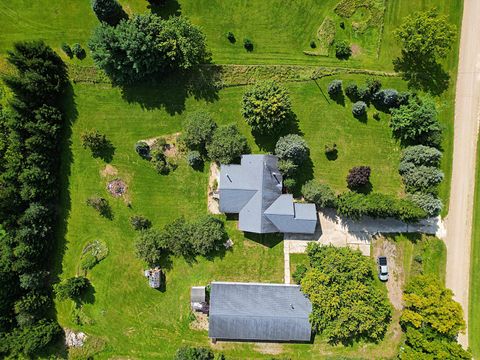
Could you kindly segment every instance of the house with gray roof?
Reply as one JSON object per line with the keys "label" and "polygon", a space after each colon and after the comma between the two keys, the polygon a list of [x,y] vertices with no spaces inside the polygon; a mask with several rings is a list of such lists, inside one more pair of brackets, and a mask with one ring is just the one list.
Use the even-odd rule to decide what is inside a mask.
{"label": "house with gray roof", "polygon": [[219,185],[218,189],[219,195],[219,206],[221,213],[239,213],[239,229],[243,231],[262,234],[280,232],[314,234],[317,222],[317,212],[314,204],[295,203],[291,194],[282,194],[282,176],[278,168],[278,158],[273,155],[260,155],[243,155],[239,164],[222,165],[220,169]]}
{"label": "house with gray roof", "polygon": [[312,310],[311,302],[300,290],[298,285],[258,283],[212,282],[210,294],[209,329],[209,336],[213,341],[224,340],[278,341],[307,342],[311,340],[312,332],[309,316]]}

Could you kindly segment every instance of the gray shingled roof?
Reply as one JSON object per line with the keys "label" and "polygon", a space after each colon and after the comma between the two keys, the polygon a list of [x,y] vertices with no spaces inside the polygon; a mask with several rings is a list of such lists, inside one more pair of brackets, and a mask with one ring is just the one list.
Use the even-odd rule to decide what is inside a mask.
{"label": "gray shingled roof", "polygon": [[298,285],[252,283],[240,283],[215,282],[211,283],[209,322],[209,337],[217,339],[234,340],[292,341],[311,341],[311,326],[309,322],[309,316],[312,309],[311,302],[300,290]]}
{"label": "gray shingled roof", "polygon": [[317,220],[316,210],[314,204],[294,204],[292,195],[282,195],[282,176],[278,169],[278,160],[276,156],[270,155],[242,155],[241,164],[221,165],[219,187],[220,211],[227,213],[239,213],[239,229],[243,231],[258,233],[286,232],[293,233],[314,233]]}

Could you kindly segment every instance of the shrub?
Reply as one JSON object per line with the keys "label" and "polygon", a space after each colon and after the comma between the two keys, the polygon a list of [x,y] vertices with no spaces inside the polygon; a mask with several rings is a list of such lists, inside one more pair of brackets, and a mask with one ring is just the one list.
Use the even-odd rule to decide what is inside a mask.
{"label": "shrub", "polygon": [[69,278],[55,285],[54,289],[58,299],[60,300],[64,300],[68,299],[77,300],[82,296],[88,287],[89,287],[90,283],[88,279],[82,276],[75,277]]}
{"label": "shrub", "polygon": [[123,19],[129,18],[128,17],[117,0],[92,0],[92,8],[96,15],[99,20],[106,23],[111,26],[115,26]]}
{"label": "shrub", "polygon": [[291,116],[291,102],[287,90],[274,81],[264,81],[258,82],[244,93],[242,100],[242,114],[246,121],[251,127],[254,132],[261,134],[269,134],[277,132],[284,128],[287,124]]}
{"label": "shrub", "polygon": [[248,52],[252,52],[254,48],[253,42],[248,38],[245,38],[243,43],[244,47]]}
{"label": "shrub", "polygon": [[290,160],[279,160],[278,163],[278,168],[281,174],[285,177],[290,177],[294,175],[297,171],[299,166],[292,161]]}
{"label": "shrub", "polygon": [[412,202],[422,209],[430,216],[437,216],[441,211],[443,207],[442,201],[438,198],[431,194],[425,193],[421,193],[417,192],[417,193],[412,194],[408,197]]}
{"label": "shrub", "polygon": [[87,270],[91,269],[97,264],[97,260],[95,256],[94,257],[91,253],[87,253],[86,255],[82,257],[81,264],[81,268],[86,271]]}
{"label": "shrub", "polygon": [[443,172],[435,167],[431,167],[420,165],[421,166],[414,167],[407,171],[402,175],[403,181],[407,187],[407,191],[412,192],[418,191],[425,192],[429,192],[443,180],[444,176]]}
{"label": "shrub", "polygon": [[398,106],[399,104],[399,94],[397,90],[393,89],[383,89],[385,90],[381,90],[374,94],[373,99],[373,100],[378,107],[384,108],[387,110]]}
{"label": "shrub", "polygon": [[196,150],[202,153],[205,153],[207,144],[209,144],[216,129],[217,129],[217,125],[214,121],[209,113],[201,111],[197,111],[187,116],[183,127],[184,129],[181,140],[189,150]]}
{"label": "shrub", "polygon": [[352,107],[352,113],[354,117],[359,118],[365,116],[367,111],[367,106],[365,102],[361,101],[358,101],[354,103]]}
{"label": "shrub", "polygon": [[110,206],[107,200],[104,198],[96,196],[92,196],[86,200],[86,204],[91,207],[93,208],[103,216],[107,218],[111,216],[111,211]]}
{"label": "shrub", "polygon": [[357,166],[359,167],[354,167],[349,170],[349,173],[347,177],[347,183],[349,188],[353,189],[357,189],[367,185],[369,182],[371,171],[370,167],[366,166]]}
{"label": "shrub", "polygon": [[380,120],[380,113],[376,111],[373,113],[373,119],[378,120],[376,121]]}
{"label": "shrub", "polygon": [[317,47],[316,43],[313,39],[310,43],[310,47],[313,49]]}
{"label": "shrub", "polygon": [[96,65],[105,71],[115,84],[128,84],[160,77],[173,71],[181,71],[191,69],[201,63],[205,62],[209,56],[205,42],[205,37],[199,29],[183,17],[175,16],[165,19],[151,13],[136,15],[114,27],[103,24],[95,29],[89,43],[93,59]]}
{"label": "shrub", "polygon": [[331,145],[326,144],[324,152],[328,159],[332,160],[335,159],[338,153],[338,151],[336,143],[334,143]]}
{"label": "shrub", "polygon": [[337,58],[340,59],[345,60],[349,58],[352,54],[352,51],[349,43],[345,41],[335,41],[335,53]]}
{"label": "shrub", "polygon": [[233,32],[229,31],[226,36],[230,43],[235,43],[236,41],[235,34],[234,36]]}
{"label": "shrub", "polygon": [[74,57],[73,56],[73,53],[71,47],[66,43],[62,43],[61,48],[64,53],[70,58]]}
{"label": "shrub", "polygon": [[174,360],[214,360],[215,356],[213,352],[207,348],[197,347],[191,347],[185,346],[178,349],[175,355]]}
{"label": "shrub", "polygon": [[224,243],[228,240],[228,235],[225,229],[224,223],[219,219],[209,215],[201,218],[191,224],[190,232],[191,236],[190,242],[195,253],[204,256],[206,256],[222,248]]}
{"label": "shrub", "polygon": [[96,130],[90,130],[82,133],[81,136],[82,145],[84,149],[89,148],[91,151],[94,157],[100,156],[102,152],[108,144],[108,139],[107,141],[106,135],[100,133]]}
{"label": "shrub", "polygon": [[73,55],[77,57],[79,59],[83,59],[86,57],[86,53],[82,46],[78,43],[75,43],[72,47],[72,51]]}
{"label": "shrub", "polygon": [[242,154],[246,154],[250,152],[250,149],[248,145],[247,140],[239,131],[236,125],[233,124],[222,126],[216,129],[212,137],[211,143],[207,145],[207,151],[209,158],[223,164],[229,164],[239,159]]}
{"label": "shrub", "polygon": [[404,149],[402,153],[401,161],[402,163],[407,162],[417,165],[434,166],[439,166],[442,155],[441,151],[435,148],[422,145],[417,145],[415,146],[410,146]]}
{"label": "shrub", "polygon": [[407,105],[403,105],[398,108],[391,111],[392,115],[390,123],[394,136],[402,140],[415,143],[428,144],[428,137],[433,133],[437,133],[441,132],[441,128],[437,118],[437,113],[434,102],[430,100],[422,100],[418,99],[415,101],[410,101]]}
{"label": "shrub", "polygon": [[370,216],[376,218],[385,218],[392,217],[407,222],[415,222],[428,216],[423,210],[408,199],[398,199],[389,195],[378,193],[374,193],[364,194],[352,192],[346,192],[337,197],[337,210],[340,215],[346,216],[355,219],[359,219],[363,216]]}
{"label": "shrub", "polygon": [[377,79],[372,77],[369,77],[366,82],[366,87],[368,92],[370,96],[372,96],[376,93],[379,92],[382,86],[381,82]]}
{"label": "shrub", "polygon": [[275,153],[279,158],[281,160],[289,160],[298,165],[302,164],[308,157],[309,151],[306,141],[300,136],[295,134],[290,134],[280,138],[276,144],[275,149]]}
{"label": "shrub", "polygon": [[303,196],[307,202],[314,203],[318,208],[322,208],[335,207],[336,197],[334,192],[328,185],[320,183],[314,180],[310,180],[303,185],[301,191]]}
{"label": "shrub", "polygon": [[140,232],[139,236],[135,239],[135,250],[136,256],[146,262],[150,266],[156,266],[160,265],[161,260],[164,255],[168,254],[168,250],[161,236],[161,232],[155,229],[147,229]]}
{"label": "shrub", "polygon": [[287,178],[283,180],[283,186],[287,191],[291,191],[295,188],[296,184],[296,180],[293,178]]}
{"label": "shrub", "polygon": [[342,81],[340,80],[332,80],[328,86],[327,90],[330,97],[334,98],[342,95]]}
{"label": "shrub", "polygon": [[158,151],[152,158],[153,164],[154,162],[154,167],[158,174],[163,175],[168,175],[172,169],[171,168],[168,163],[166,158],[163,153],[163,152]]}
{"label": "shrub", "polygon": [[352,102],[360,100],[361,98],[358,86],[354,83],[349,83],[345,88],[345,94]]}
{"label": "shrub", "polygon": [[302,280],[305,276],[307,272],[308,269],[306,265],[304,264],[300,264],[296,266],[295,270],[292,275],[292,277],[296,284],[300,284]]}
{"label": "shrub", "polygon": [[143,216],[139,215],[135,215],[131,217],[130,218],[130,223],[134,230],[145,230],[151,228],[152,224],[150,220],[147,218]]}
{"label": "shrub", "polygon": [[201,157],[201,153],[195,150],[193,151],[189,151],[187,155],[187,161],[190,166],[195,169],[196,169],[202,166],[203,162],[202,155]]}
{"label": "shrub", "polygon": [[146,142],[142,141],[138,141],[135,145],[135,150],[138,155],[145,159],[150,159],[150,148],[148,144]]}

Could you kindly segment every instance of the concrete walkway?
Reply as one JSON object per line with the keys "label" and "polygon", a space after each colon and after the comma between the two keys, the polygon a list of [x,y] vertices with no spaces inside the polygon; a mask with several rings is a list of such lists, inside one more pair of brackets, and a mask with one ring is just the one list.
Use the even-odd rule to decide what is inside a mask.
{"label": "concrete walkway", "polygon": [[408,224],[398,220],[392,219],[376,219],[368,217],[363,217],[360,221],[355,221],[340,216],[333,210],[323,210],[318,213],[319,219],[316,232],[312,235],[284,233],[284,242],[285,284],[291,282],[289,253],[304,253],[308,244],[314,240],[324,245],[331,245],[342,247],[348,246],[352,248],[360,250],[365,256],[370,256],[370,246],[372,238],[378,234],[405,233],[418,233],[433,234],[440,238],[445,238],[445,228],[443,223],[439,217],[427,219],[415,224]]}
{"label": "concrete walkway", "polygon": [[[446,286],[453,291],[455,300],[459,302],[463,308],[465,321],[468,322],[472,224],[472,218],[474,199],[477,136],[478,132],[480,88],[480,43],[479,39],[480,29],[480,0],[464,0],[464,7],[460,41],[459,63],[457,79],[455,105],[454,140],[453,162],[449,212],[446,219],[447,231],[446,245],[447,249]],[[468,330],[459,336],[459,341],[464,348],[468,347]]]}

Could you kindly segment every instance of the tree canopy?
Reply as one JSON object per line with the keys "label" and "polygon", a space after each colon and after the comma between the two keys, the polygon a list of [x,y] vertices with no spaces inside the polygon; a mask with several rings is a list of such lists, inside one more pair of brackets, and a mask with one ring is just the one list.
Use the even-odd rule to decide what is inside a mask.
{"label": "tree canopy", "polygon": [[217,127],[217,125],[208,112],[198,111],[188,115],[185,121],[181,138],[187,148],[191,150],[196,150],[203,154],[206,152],[206,145],[210,143],[214,132]]}
{"label": "tree canopy", "polygon": [[306,141],[300,136],[296,134],[288,134],[288,135],[281,137],[276,144],[275,149],[275,153],[279,158],[280,160],[289,161],[293,162],[295,165],[299,165],[305,161],[308,157],[309,151]]}
{"label": "tree canopy", "polygon": [[140,14],[119,23],[115,28],[103,23],[95,29],[89,43],[94,62],[108,74],[114,82],[122,84],[135,82],[141,80],[163,75],[171,70],[188,70],[206,60],[208,56],[205,41],[205,37],[198,27],[193,25],[183,17],[172,17],[165,20],[154,14]]}
{"label": "tree canopy", "polygon": [[279,131],[285,127],[291,115],[291,102],[287,90],[275,81],[264,81],[257,83],[245,92],[242,101],[242,114],[247,122],[251,127],[254,132],[261,134],[265,134]]}
{"label": "tree canopy", "polygon": [[214,131],[211,142],[207,146],[207,151],[209,158],[222,164],[228,164],[238,160],[242,154],[248,154],[250,151],[246,137],[242,135],[235,124],[227,125],[221,126]]}
{"label": "tree canopy", "polygon": [[111,26],[116,26],[121,20],[129,18],[126,14],[117,0],[92,0],[92,8],[96,15],[99,20],[106,23]]}

